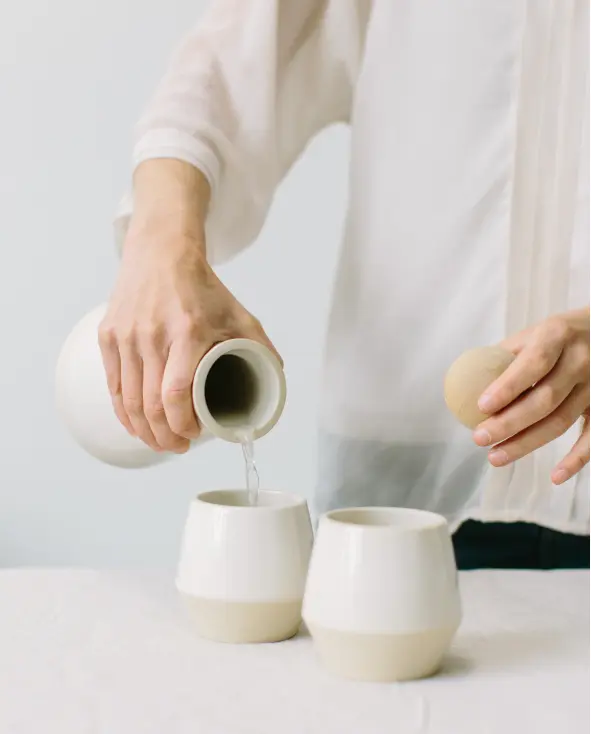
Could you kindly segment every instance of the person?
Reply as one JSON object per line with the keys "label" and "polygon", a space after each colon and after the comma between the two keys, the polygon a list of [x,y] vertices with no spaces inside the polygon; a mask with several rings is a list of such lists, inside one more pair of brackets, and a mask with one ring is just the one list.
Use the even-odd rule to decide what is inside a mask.
{"label": "person", "polygon": [[[126,198],[115,224],[122,249],[120,273],[98,335],[115,412],[123,425],[155,450],[183,453],[200,431],[189,399],[192,376],[200,359],[216,341],[245,336],[274,348],[262,326],[220,281],[212,268],[255,241],[279,183],[316,133],[338,122],[351,125],[350,197],[326,345],[315,512],[351,505],[392,505],[442,513],[451,523],[459,567],[589,567],[589,355],[588,0],[483,0],[479,2],[406,0],[217,0],[180,48],[137,127],[132,195]],[[480,400],[488,417],[472,435],[446,411],[441,381],[451,362],[467,348],[500,342],[518,356]]]}

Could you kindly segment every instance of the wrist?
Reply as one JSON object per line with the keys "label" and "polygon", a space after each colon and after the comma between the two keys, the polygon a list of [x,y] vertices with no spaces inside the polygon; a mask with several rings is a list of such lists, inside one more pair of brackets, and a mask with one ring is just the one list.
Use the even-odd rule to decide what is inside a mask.
{"label": "wrist", "polygon": [[155,159],[142,162],[137,168],[134,174],[134,210],[128,234],[128,241],[163,240],[184,240],[205,251],[205,221],[210,195],[209,185],[203,174],[195,167],[183,161],[174,159]]}

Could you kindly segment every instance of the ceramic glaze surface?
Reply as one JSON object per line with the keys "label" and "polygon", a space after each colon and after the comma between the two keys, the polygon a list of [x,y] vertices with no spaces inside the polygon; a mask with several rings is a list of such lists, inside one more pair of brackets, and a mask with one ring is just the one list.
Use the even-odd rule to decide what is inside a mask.
{"label": "ceramic glaze surface", "polygon": [[154,452],[139,439],[130,436],[114,414],[98,342],[98,328],[106,309],[106,305],[101,305],[86,315],[74,328],[66,340],[59,355],[56,371],[56,401],[58,410],[69,432],[79,445],[95,458],[105,463],[126,468],[138,468],[160,463],[166,459],[166,455]]}
{"label": "ceramic glaze surface", "polygon": [[313,539],[311,524],[305,499],[285,493],[260,490],[258,506],[254,507],[249,504],[248,493],[244,490],[220,490],[200,494],[191,504],[185,528],[177,579],[178,589],[187,594],[207,598],[241,602],[288,601],[302,599]]}
{"label": "ceramic glaze surface", "polygon": [[[449,531],[445,519],[433,513],[392,508],[361,508],[334,511],[322,517],[309,569],[303,608],[303,616],[329,668],[343,668],[342,675],[374,680],[411,678],[418,674],[425,675],[437,665],[460,623],[461,611],[456,568]],[[388,668],[377,651],[382,645],[374,640],[386,641],[395,656]],[[414,660],[421,650],[421,666]]]}

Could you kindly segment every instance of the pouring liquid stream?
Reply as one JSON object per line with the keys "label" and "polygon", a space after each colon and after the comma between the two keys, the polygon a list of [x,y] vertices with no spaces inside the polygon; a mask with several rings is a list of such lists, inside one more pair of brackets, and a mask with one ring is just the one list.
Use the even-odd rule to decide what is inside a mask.
{"label": "pouring liquid stream", "polygon": [[248,495],[249,504],[255,507],[258,503],[258,497],[260,482],[259,476],[254,456],[254,430],[248,429],[243,432],[241,439],[241,446],[244,460],[245,474],[245,482]]}

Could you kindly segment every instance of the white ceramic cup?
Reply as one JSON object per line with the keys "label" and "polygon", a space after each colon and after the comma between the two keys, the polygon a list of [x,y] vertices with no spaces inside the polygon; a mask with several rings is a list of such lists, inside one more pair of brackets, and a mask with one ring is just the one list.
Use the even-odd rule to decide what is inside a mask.
{"label": "white ceramic cup", "polygon": [[[214,436],[229,441],[240,442],[246,429],[251,429],[251,439],[261,438],[273,428],[282,414],[286,399],[286,383],[282,366],[274,354],[263,345],[249,339],[232,339],[215,345],[202,359],[195,372],[192,389],[194,410],[204,430],[194,445]],[[69,334],[60,353],[56,370],[56,399],[58,410],[68,430],[81,447],[102,462],[124,468],[146,467],[167,460],[172,454],[155,452],[139,439],[129,435],[115,415],[109,393],[98,340],[98,329],[106,311],[105,303],[86,315]]]}
{"label": "white ceramic cup", "polygon": [[359,508],[333,511],[321,518],[309,571],[303,607],[303,616],[324,666],[337,675],[357,680],[390,681],[421,678],[435,673],[460,623],[461,611],[454,554],[447,524],[442,516],[422,511],[391,508]]}
{"label": "white ceramic cup", "polygon": [[219,490],[202,493],[191,504],[185,528],[177,579],[177,587],[185,602],[198,633],[203,637],[221,642],[238,643],[274,642],[290,638],[297,633],[301,620],[301,607],[313,536],[308,508],[304,499],[292,494],[260,490],[256,507],[250,505],[247,490]]}

